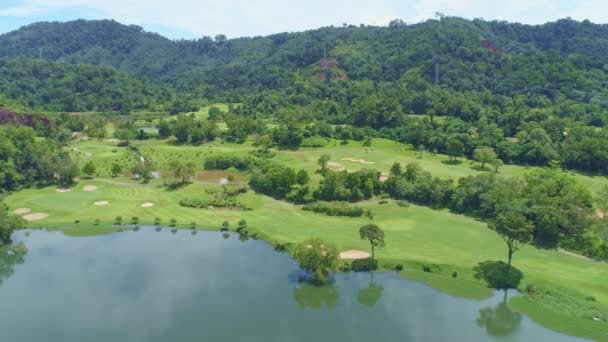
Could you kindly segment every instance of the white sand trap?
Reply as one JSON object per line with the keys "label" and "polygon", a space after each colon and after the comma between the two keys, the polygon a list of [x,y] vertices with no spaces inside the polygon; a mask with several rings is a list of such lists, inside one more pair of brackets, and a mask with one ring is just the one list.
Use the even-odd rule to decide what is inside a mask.
{"label": "white sand trap", "polygon": [[71,191],[71,189],[61,188],[59,188],[55,191],[62,193],[72,192]]}
{"label": "white sand trap", "polygon": [[359,163],[364,164],[375,164],[375,162],[365,161],[367,160],[362,159],[344,158],[341,160],[347,161]]}
{"label": "white sand trap", "polygon": [[335,162],[327,162],[327,165],[331,167],[336,167],[340,168],[344,166],[340,164]]}
{"label": "white sand trap", "polygon": [[596,217],[600,218],[604,218],[605,217],[605,213],[599,210],[597,211],[596,212]]}
{"label": "white sand trap", "polygon": [[24,214],[29,212],[32,210],[29,208],[19,208],[15,210],[14,213],[18,215]]}
{"label": "white sand trap", "polygon": [[32,221],[44,219],[48,217],[49,215],[46,213],[34,213],[36,214],[32,214],[24,216],[22,217],[27,221]]}
{"label": "white sand trap", "polygon": [[154,203],[148,202],[141,205],[141,206],[145,208],[152,207],[154,206]]}
{"label": "white sand trap", "polygon": [[94,191],[98,189],[98,187],[93,185],[87,185],[83,187],[83,191],[87,192]]}
{"label": "white sand trap", "polygon": [[384,181],[388,180],[388,176],[380,176],[379,178],[380,182],[384,182]]}
{"label": "white sand trap", "polygon": [[368,252],[357,250],[351,250],[340,253],[340,259],[365,259],[370,257],[370,255]]}
{"label": "white sand trap", "polygon": [[105,206],[109,204],[109,201],[97,201],[99,202],[94,202],[94,205],[99,206]]}

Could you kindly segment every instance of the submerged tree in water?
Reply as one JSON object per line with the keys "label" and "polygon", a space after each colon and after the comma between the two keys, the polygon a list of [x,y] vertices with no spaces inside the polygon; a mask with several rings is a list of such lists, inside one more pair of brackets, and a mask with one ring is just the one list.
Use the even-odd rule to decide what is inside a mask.
{"label": "submerged tree in water", "polygon": [[335,247],[319,239],[311,239],[302,242],[296,246],[293,252],[294,259],[299,262],[301,268],[312,273],[311,278],[312,283],[318,285],[322,285],[328,282],[327,276],[336,270],[338,259],[338,253]]}

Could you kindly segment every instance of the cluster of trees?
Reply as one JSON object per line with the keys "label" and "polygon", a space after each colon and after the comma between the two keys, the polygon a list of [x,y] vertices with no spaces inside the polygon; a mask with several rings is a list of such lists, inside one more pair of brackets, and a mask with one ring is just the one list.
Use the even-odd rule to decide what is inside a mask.
{"label": "cluster of trees", "polygon": [[577,183],[575,178],[555,169],[538,170],[527,174],[523,177],[502,178],[490,173],[460,178],[456,184],[450,180],[442,180],[434,178],[415,164],[408,164],[401,174],[394,173],[383,185],[385,191],[395,198],[407,200],[418,204],[436,207],[447,207],[457,212],[469,214],[491,220],[498,220],[501,214],[508,212],[515,212],[522,215],[534,225],[533,235],[534,242],[540,245],[555,246],[564,241],[581,237],[590,227],[593,202],[591,195],[585,187]]}
{"label": "cluster of trees", "polygon": [[0,58],[0,92],[13,99],[22,101],[30,107],[52,111],[82,112],[89,111],[113,111],[125,114],[135,110],[161,110],[174,98],[173,91],[168,88],[134,76],[126,74],[110,67],[90,65],[75,65],[50,61],[36,60],[20,58],[16,59]]}
{"label": "cluster of trees", "polygon": [[23,220],[19,217],[10,213],[8,207],[3,203],[0,197],[0,247],[4,245],[12,243],[11,237],[13,232],[23,227]]}
{"label": "cluster of trees", "polygon": [[0,125],[0,191],[12,191],[35,185],[48,185],[53,184],[70,185],[79,174],[80,170],[76,163],[72,160],[67,152],[61,149],[61,144],[53,139],[39,138],[36,132],[31,127],[25,126]]}

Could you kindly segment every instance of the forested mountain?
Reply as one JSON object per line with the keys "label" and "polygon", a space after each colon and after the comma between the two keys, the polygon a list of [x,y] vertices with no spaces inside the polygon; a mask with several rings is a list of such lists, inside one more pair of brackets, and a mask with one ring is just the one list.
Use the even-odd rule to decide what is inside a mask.
{"label": "forested mountain", "polygon": [[74,63],[111,65],[124,71],[164,81],[191,91],[203,81],[209,91],[216,93],[234,92],[244,88],[249,92],[284,86],[306,75],[304,69],[317,65],[322,58],[324,49],[337,60],[339,66],[351,80],[398,81],[413,74],[429,82],[433,81],[435,63],[440,67],[439,82],[458,91],[487,90],[504,95],[541,91],[552,97],[559,96],[559,89],[540,89],[545,81],[581,81],[571,72],[578,71],[585,73],[580,76],[600,82],[608,62],[608,26],[566,19],[538,26],[445,17],[440,20],[431,20],[415,25],[394,24],[387,27],[357,26],[329,27],[298,33],[283,33],[262,37],[227,39],[222,35],[194,40],[171,41],[156,34],[145,32],[139,26],[125,26],[113,21],[75,21],[64,23],[37,23],[0,36],[0,56],[50,59]]}
{"label": "forested mountain", "polygon": [[[194,40],[172,41],[134,26],[126,26],[110,20],[34,24],[0,36],[0,70],[0,92],[33,106],[61,110],[109,110],[125,112],[142,108],[158,108],[163,104],[174,113],[190,108],[188,101],[201,98],[242,103],[232,109],[231,114],[249,120],[268,118],[284,126],[275,135],[277,141],[289,141],[290,148],[304,136],[329,136],[341,139],[360,139],[381,136],[431,151],[471,156],[478,147],[492,147],[503,162],[545,166],[557,162],[571,169],[608,173],[608,135],[604,127],[608,121],[608,26],[566,19],[538,26],[443,17],[413,25],[394,20],[386,27],[359,26],[329,27],[297,33],[281,33],[263,37],[228,39],[222,35]],[[334,129],[322,123],[352,126],[347,129]],[[304,132],[297,131],[311,122],[317,125]],[[169,104],[171,97],[167,88],[177,94],[177,99]],[[426,118],[410,118],[405,114],[424,114]]]}
{"label": "forested mountain", "polygon": [[113,111],[127,113],[132,110],[145,109],[162,109],[172,98],[172,92],[167,88],[137,77],[126,74],[110,67],[89,65],[75,65],[51,61],[20,58],[14,59],[0,58],[0,93],[12,99],[27,103],[29,107],[57,111],[81,112],[86,111]]}

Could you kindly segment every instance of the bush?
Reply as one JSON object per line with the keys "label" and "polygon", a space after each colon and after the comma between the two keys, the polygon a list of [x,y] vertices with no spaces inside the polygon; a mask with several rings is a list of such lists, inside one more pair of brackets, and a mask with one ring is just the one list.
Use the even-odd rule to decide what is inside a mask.
{"label": "bush", "polygon": [[455,270],[452,274],[452,278],[457,278],[458,276],[458,272],[456,271]]}
{"label": "bush", "polygon": [[121,225],[122,223],[122,216],[116,216],[115,220],[115,224],[117,225]]}
{"label": "bush", "polygon": [[596,302],[596,301],[595,297],[591,296],[587,296],[589,297],[586,297],[586,301],[592,302]]}
{"label": "bush", "polygon": [[405,267],[401,264],[397,264],[394,269],[398,272],[403,270],[404,268]]}
{"label": "bush", "polygon": [[337,216],[358,217],[362,216],[366,212],[363,208],[356,206],[350,205],[344,202],[316,202],[309,204],[305,205],[302,209],[312,211],[318,213],[324,213],[330,216]]}
{"label": "bush", "polygon": [[351,269],[356,272],[367,272],[372,271],[376,269],[378,265],[377,260],[372,260],[371,258],[367,258],[365,259],[361,259],[353,260],[351,264]]}
{"label": "bush", "polygon": [[131,224],[134,224],[135,225],[139,223],[139,218],[137,216],[133,216],[131,219]]}
{"label": "bush", "polygon": [[157,216],[154,220],[154,225],[158,226],[160,225],[161,219],[158,217]]}
{"label": "bush", "polygon": [[100,224],[100,220],[99,219],[95,219],[94,221],[94,225],[96,226]]}
{"label": "bush", "polygon": [[79,224],[80,222],[81,221],[77,219],[73,222],[76,224]]}
{"label": "bush", "polygon": [[324,147],[328,145],[329,141],[330,140],[319,136],[313,136],[308,138],[304,138],[300,144],[301,147]]}
{"label": "bush", "polygon": [[197,227],[195,222],[191,222],[190,227],[190,229],[195,230],[196,228]]}
{"label": "bush", "polygon": [[204,168],[208,170],[225,170],[231,168],[235,168],[239,170],[244,170],[248,169],[250,165],[250,159],[235,156],[219,155],[207,157],[204,163]]}
{"label": "bush", "polygon": [[410,204],[406,201],[401,201],[397,202],[397,204],[398,206],[406,208],[410,206]]}
{"label": "bush", "polygon": [[436,273],[440,271],[441,269],[439,265],[433,264],[423,264],[422,266],[422,270],[427,273]]}
{"label": "bush", "polygon": [[170,222],[169,226],[172,227],[176,227],[177,222],[176,220],[172,218],[170,221]]}

